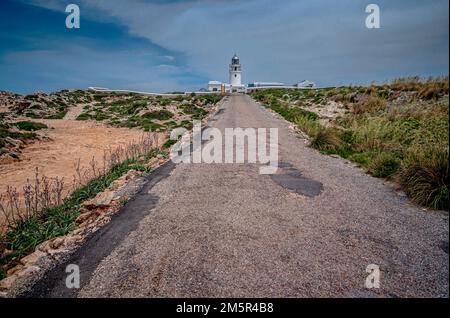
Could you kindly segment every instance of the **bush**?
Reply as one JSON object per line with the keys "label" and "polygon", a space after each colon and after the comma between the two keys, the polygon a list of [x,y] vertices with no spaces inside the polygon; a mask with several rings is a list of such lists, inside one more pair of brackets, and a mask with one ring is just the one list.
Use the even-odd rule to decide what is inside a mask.
{"label": "bush", "polygon": [[9,137],[15,139],[19,139],[23,140],[28,139],[32,139],[36,138],[36,134],[31,132],[24,133],[16,132],[11,131],[6,128],[4,128],[0,127],[0,141],[2,137],[3,138]]}
{"label": "bush", "polygon": [[322,128],[318,121],[311,120],[310,118],[303,116],[298,116],[294,121],[297,126],[307,135],[311,137],[316,135]]}
{"label": "bush", "polygon": [[81,114],[75,119],[81,121],[88,120],[92,117],[90,115],[86,113],[83,113]]}
{"label": "bush", "polygon": [[373,176],[381,178],[389,178],[393,176],[398,170],[400,166],[400,162],[398,158],[394,154],[388,153],[381,153],[373,159],[369,167],[369,171]]}
{"label": "bush", "polygon": [[15,122],[15,126],[22,130],[29,131],[34,131],[47,128],[49,127],[45,124],[36,122],[25,121]]}
{"label": "bush", "polygon": [[404,162],[400,170],[398,178],[405,191],[416,203],[436,209],[449,209],[449,187],[448,168],[449,152],[448,147],[435,147],[416,149],[411,152],[408,157]]}
{"label": "bush", "polygon": [[143,118],[150,119],[167,120],[173,117],[174,115],[174,114],[167,110],[163,110],[149,112],[142,115],[141,117]]}
{"label": "bush", "polygon": [[342,145],[342,142],[338,136],[335,129],[331,128],[323,128],[319,130],[318,130],[316,134],[311,138],[310,142],[310,146],[316,149],[321,150],[335,150],[339,149]]}
{"label": "bush", "polygon": [[367,113],[371,114],[385,109],[387,105],[387,101],[385,99],[375,96],[369,96],[369,97],[353,105],[353,109],[352,110],[355,115],[361,115]]}

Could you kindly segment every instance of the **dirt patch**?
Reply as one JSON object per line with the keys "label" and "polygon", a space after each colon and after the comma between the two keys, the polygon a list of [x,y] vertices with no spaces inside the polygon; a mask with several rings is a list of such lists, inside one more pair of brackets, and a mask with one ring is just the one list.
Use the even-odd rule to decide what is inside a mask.
{"label": "dirt patch", "polygon": [[[49,140],[38,141],[26,147],[22,153],[21,160],[0,165],[0,173],[2,177],[0,181],[0,193],[4,193],[8,185],[16,188],[20,193],[28,178],[32,180],[38,167],[40,176],[44,175],[50,178],[59,177],[64,177],[65,182],[69,187],[75,174],[78,160],[81,168],[87,168],[94,157],[97,167],[102,167],[104,154],[109,149],[114,149],[120,145],[124,146],[133,142],[138,142],[144,132],[139,129],[117,128],[108,127],[103,124],[89,121],[61,120],[40,120],[39,121],[46,124],[49,128],[38,132]],[[0,214],[0,227],[4,222],[4,216]]]}
{"label": "dirt patch", "polygon": [[[79,104],[79,105],[72,107],[69,109],[64,118],[66,120],[75,120],[83,111],[86,104]],[[90,105],[89,103],[88,105]]]}

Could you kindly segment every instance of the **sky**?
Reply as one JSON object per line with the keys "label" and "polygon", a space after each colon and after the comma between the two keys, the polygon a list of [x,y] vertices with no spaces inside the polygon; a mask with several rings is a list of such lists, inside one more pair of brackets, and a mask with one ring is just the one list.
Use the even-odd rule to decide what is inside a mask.
{"label": "sky", "polygon": [[[447,76],[449,68],[449,0],[202,0],[147,0],[0,0],[0,89],[25,94],[37,91],[51,92],[63,89],[86,88],[90,86],[160,92],[197,90],[206,86],[209,80],[228,82],[228,65],[235,52],[240,57],[243,71],[242,76],[244,84],[256,81],[295,83],[304,80],[314,81],[318,86],[328,86],[382,82],[405,76]],[[72,2],[80,7],[81,20],[79,29],[67,29],[65,8]],[[380,7],[380,29],[366,29],[366,5],[374,3]]]}

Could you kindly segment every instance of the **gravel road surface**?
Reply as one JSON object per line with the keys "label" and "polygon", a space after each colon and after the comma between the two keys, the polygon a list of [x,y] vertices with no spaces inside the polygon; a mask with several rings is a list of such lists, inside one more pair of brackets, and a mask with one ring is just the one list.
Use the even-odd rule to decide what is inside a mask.
{"label": "gravel road surface", "polygon": [[[95,235],[68,262],[80,265],[82,278],[80,290],[68,290],[64,284],[64,266],[57,267],[31,290],[29,296],[52,297],[64,296],[75,297],[413,297],[448,297],[449,260],[448,255],[448,217],[446,213],[427,211],[414,205],[403,195],[379,179],[373,178],[344,160],[323,155],[305,146],[305,141],[289,129],[289,124],[255,103],[248,95],[231,96],[209,125],[220,129],[236,127],[279,128],[279,168],[276,175],[259,175],[259,164],[168,164],[150,176],[149,181],[139,195],[127,204],[121,213]],[[381,272],[379,289],[365,288],[368,264],[378,265]]]}

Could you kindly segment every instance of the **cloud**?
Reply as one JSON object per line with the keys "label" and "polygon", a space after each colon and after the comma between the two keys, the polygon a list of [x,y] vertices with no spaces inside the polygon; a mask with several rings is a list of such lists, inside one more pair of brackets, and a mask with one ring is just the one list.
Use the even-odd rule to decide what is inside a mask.
{"label": "cloud", "polygon": [[364,3],[352,0],[332,1],[278,1],[268,0],[226,1],[147,2],[137,0],[124,2],[119,0],[101,1],[84,1],[87,10],[98,11],[128,28],[130,34],[145,38],[163,47],[186,54],[189,70],[201,73],[211,78],[226,79],[227,64],[234,51],[238,52],[244,65],[244,76],[247,81],[260,80],[271,80],[293,82],[306,78],[327,84],[342,82],[379,80],[408,73],[448,73],[448,1],[431,1],[426,3],[415,1],[380,1],[382,28],[378,30],[367,30],[364,23],[366,16]]}
{"label": "cloud", "polygon": [[[277,81],[292,83],[304,79],[312,80],[322,85],[334,85],[348,83],[366,83],[407,75],[437,75],[448,74],[448,0],[420,1],[416,0],[378,1],[381,11],[381,30],[370,30],[365,27],[365,2],[350,0],[333,1],[329,0],[302,1],[294,0],[249,0],[245,1],[205,0],[186,1],[100,0],[79,0],[82,18],[102,23],[113,23],[126,28],[131,36],[144,39],[172,53],[160,55],[165,61],[156,65],[172,64],[174,60],[184,73],[196,76],[197,80],[208,79],[227,80],[227,69],[230,58],[235,51],[241,56],[244,81]],[[33,0],[34,4],[53,10],[58,10],[68,1],[48,0]]]}

